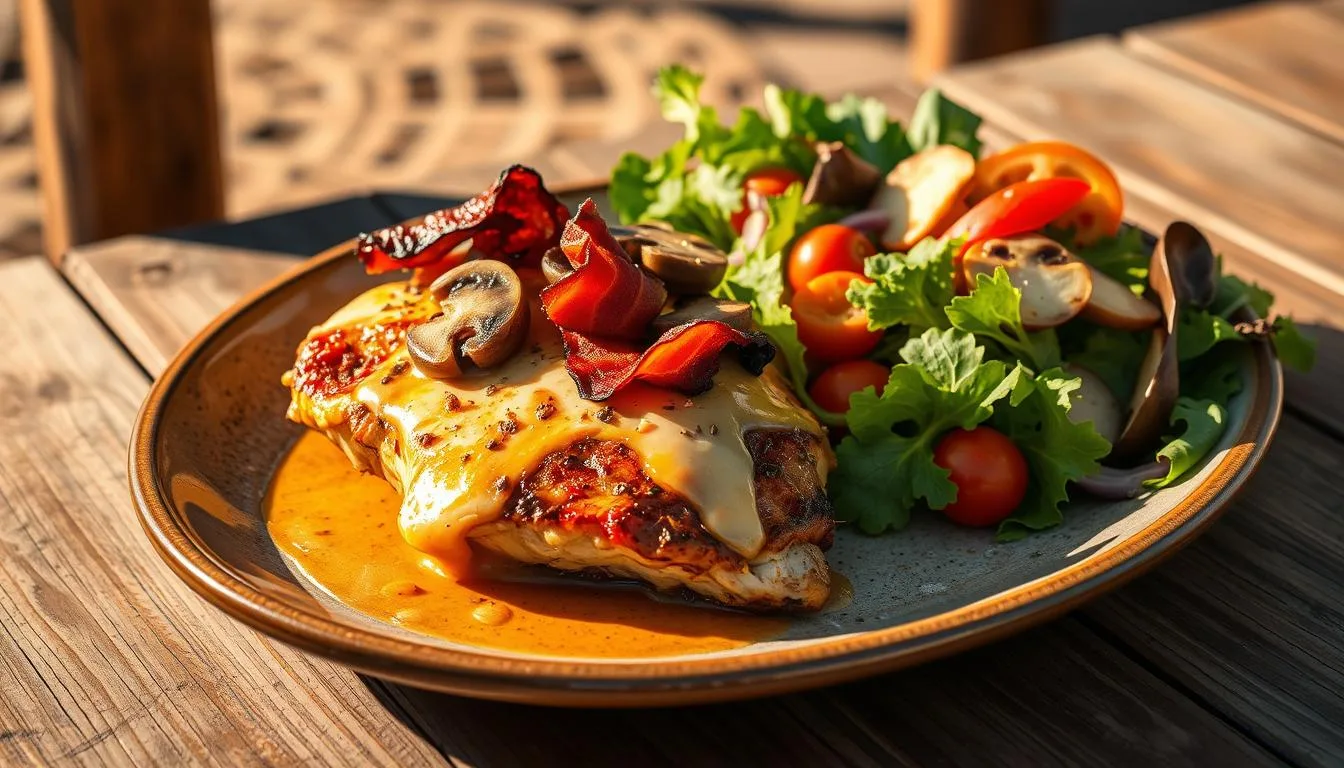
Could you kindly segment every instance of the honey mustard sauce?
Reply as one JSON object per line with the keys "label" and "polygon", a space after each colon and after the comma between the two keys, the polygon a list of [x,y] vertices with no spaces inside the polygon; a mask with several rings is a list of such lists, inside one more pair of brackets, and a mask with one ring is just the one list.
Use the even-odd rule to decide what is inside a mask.
{"label": "honey mustard sauce", "polygon": [[505,568],[502,574],[478,557],[473,571],[462,578],[446,570],[439,560],[410,546],[399,533],[397,521],[401,501],[396,491],[381,479],[358,472],[334,445],[319,433],[304,433],[278,469],[264,504],[269,531],[277,546],[306,577],[353,610],[406,629],[468,645],[536,655],[615,658],[647,658],[729,650],[778,636],[788,627],[788,620],[649,598],[645,589],[599,585],[574,576],[550,575],[540,568]]}

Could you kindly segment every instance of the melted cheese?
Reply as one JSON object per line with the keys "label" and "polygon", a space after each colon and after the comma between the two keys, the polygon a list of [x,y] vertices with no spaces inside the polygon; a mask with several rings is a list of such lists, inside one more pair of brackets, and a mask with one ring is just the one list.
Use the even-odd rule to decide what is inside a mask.
{"label": "melted cheese", "polygon": [[[564,367],[562,346],[556,329],[534,305],[529,339],[515,356],[500,367],[455,380],[430,380],[410,365],[403,347],[358,385],[353,395],[392,427],[397,441],[384,441],[381,456],[388,479],[403,492],[400,532],[413,547],[442,559],[451,570],[462,572],[470,552],[465,539],[474,526],[497,520],[517,483],[547,455],[585,437],[622,441],[638,453],[651,479],[686,498],[699,512],[707,531],[748,560],[759,553],[766,539],[755,504],[753,462],[744,442],[746,432],[759,428],[799,429],[822,436],[816,420],[797,404],[774,368],[757,377],[749,374],[726,354],[712,390],[694,398],[646,386],[630,386],[603,404],[582,400]],[[433,303],[406,293],[402,283],[375,287],[333,315],[324,328],[385,319],[408,312],[429,314]],[[823,480],[830,457],[819,454],[817,464]],[[315,417],[328,422],[334,413]],[[535,276],[524,277],[535,288]]]}

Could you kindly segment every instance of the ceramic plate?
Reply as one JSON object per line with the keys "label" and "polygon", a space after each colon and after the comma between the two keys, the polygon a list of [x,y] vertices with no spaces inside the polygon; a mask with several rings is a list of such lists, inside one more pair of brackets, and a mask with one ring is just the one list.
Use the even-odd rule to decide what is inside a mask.
{"label": "ceramic plate", "polygon": [[996,544],[989,533],[953,527],[930,515],[919,516],[907,531],[874,539],[841,529],[827,559],[853,582],[854,600],[844,609],[794,620],[783,636],[732,651],[642,660],[543,657],[465,646],[403,630],[346,608],[289,566],[268,535],[261,504],[274,469],[303,429],[283,419],[289,393],[278,382],[308,330],[357,294],[387,277],[368,277],[345,245],[332,249],[244,299],[191,342],[157,381],[140,414],[131,448],[131,489],[145,528],[162,556],[192,588],[228,614],[270,636],[367,673],[423,687],[477,697],[567,705],[656,705],[755,696],[849,680],[959,651],[1047,619],[1125,581],[1192,539],[1223,510],[1262,458],[1277,424],[1282,398],[1282,372],[1264,344],[1245,350],[1246,388],[1231,404],[1229,429],[1210,460],[1180,485],[1127,502],[1070,502],[1064,525],[1012,544]]}

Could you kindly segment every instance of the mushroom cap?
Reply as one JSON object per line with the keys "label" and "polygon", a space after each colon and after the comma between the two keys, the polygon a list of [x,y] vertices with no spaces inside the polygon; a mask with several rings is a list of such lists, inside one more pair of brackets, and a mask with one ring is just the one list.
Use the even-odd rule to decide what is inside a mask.
{"label": "mushroom cap", "polygon": [[816,143],[817,158],[802,198],[804,204],[816,203],[840,206],[864,206],[872,197],[883,177],[878,168],[857,155],[840,141]]}
{"label": "mushroom cap", "polygon": [[1083,317],[1097,324],[1124,330],[1143,330],[1156,324],[1164,317],[1159,307],[1146,299],[1137,295],[1123,284],[1090,266],[1093,288],[1092,293],[1082,313]]}
{"label": "mushroom cap", "polygon": [[685,302],[671,311],[658,316],[651,322],[650,331],[652,335],[659,336],[675,327],[699,320],[706,320],[722,322],[735,329],[746,333],[755,329],[750,303],[727,300],[706,296],[700,296]]}
{"label": "mushroom cap", "polygon": [[1092,293],[1093,286],[1089,267],[1058,243],[1041,235],[1030,234],[1001,238],[991,238],[972,247],[963,259],[963,271],[968,283],[974,286],[976,274],[992,276],[1000,266],[1006,270],[1013,285],[1022,292],[1021,313],[1024,327],[1034,330],[1058,326],[1078,315],[1086,305]]}
{"label": "mushroom cap", "polygon": [[649,272],[662,280],[670,292],[678,294],[707,294],[722,281],[728,266],[727,256],[710,242],[696,235],[677,232],[665,227],[643,224],[627,229],[614,227],[613,232],[626,250]]}
{"label": "mushroom cap", "polygon": [[1208,307],[1216,298],[1218,283],[1216,258],[1208,241],[1196,227],[1184,221],[1176,221],[1169,225],[1155,248],[1150,265],[1150,285],[1166,305],[1168,291],[1176,305],[1186,305],[1202,309]]}
{"label": "mushroom cap", "polygon": [[468,368],[468,362],[480,368],[496,367],[515,353],[526,338],[530,312],[518,275],[505,263],[494,260],[477,260],[464,263],[440,276],[430,287],[430,292],[439,303],[444,314],[407,330],[407,346],[412,362],[424,375],[435,378],[450,378],[462,376]]}

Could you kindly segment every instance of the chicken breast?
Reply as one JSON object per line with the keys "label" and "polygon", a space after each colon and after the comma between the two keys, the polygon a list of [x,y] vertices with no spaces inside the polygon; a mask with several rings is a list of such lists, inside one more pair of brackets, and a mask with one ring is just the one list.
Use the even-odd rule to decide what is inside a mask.
{"label": "chicken breast", "polygon": [[[471,548],[489,550],[514,560],[569,571],[637,579],[663,591],[686,591],[725,605],[760,610],[817,610],[829,596],[830,578],[823,551],[831,545],[834,522],[823,484],[833,459],[821,427],[796,400],[773,367],[753,377],[725,355],[713,389],[694,398],[646,386],[633,386],[601,404],[579,399],[566,371],[558,333],[540,310],[531,313],[528,343],[503,366],[456,380],[426,378],[413,367],[405,348],[406,329],[433,316],[437,304],[405,283],[388,283],[358,297],[309,334],[284,382],[291,390],[289,419],[326,433],[359,468],[385,478],[404,495],[399,524],[406,541],[461,573],[470,567]],[[534,286],[541,276],[524,273],[525,281]]]}

